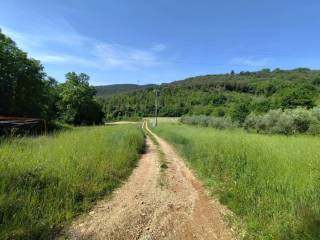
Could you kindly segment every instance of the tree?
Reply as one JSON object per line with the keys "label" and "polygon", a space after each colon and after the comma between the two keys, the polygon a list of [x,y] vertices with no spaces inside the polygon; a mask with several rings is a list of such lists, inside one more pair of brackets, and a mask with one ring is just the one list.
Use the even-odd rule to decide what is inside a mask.
{"label": "tree", "polygon": [[318,77],[312,81],[312,84],[319,86],[320,86],[320,77]]}
{"label": "tree", "polygon": [[287,89],[280,98],[280,106],[284,109],[291,108],[295,108],[301,106],[308,107],[306,108],[311,108],[315,106],[315,98],[316,90],[314,86],[310,85],[301,85],[303,86],[298,86],[294,88]]}
{"label": "tree", "polygon": [[245,120],[246,118],[250,113],[249,104],[245,102],[243,103],[239,103],[234,105],[231,111],[231,117],[233,121],[236,121],[242,124]]}
{"label": "tree", "polygon": [[50,77],[48,77],[48,78],[44,83],[44,91],[43,112],[43,116],[48,120],[53,120],[57,118],[58,116],[58,110],[57,103],[59,100],[59,93],[58,91],[59,87],[58,83],[54,78]]}
{"label": "tree", "polygon": [[59,86],[59,94],[60,100],[58,106],[60,111],[61,117],[65,122],[78,125],[83,124],[98,124],[102,122],[103,115],[102,112],[101,107],[94,99],[96,92],[94,88],[89,85],[89,76],[83,73],[78,75],[74,72],[70,72],[66,74],[66,81]]}
{"label": "tree", "polygon": [[45,101],[46,89],[45,74],[42,66],[39,61],[33,59],[29,59],[26,53],[22,51],[18,48],[13,40],[3,34],[0,29],[0,114],[3,115],[26,116],[35,117],[45,117]]}

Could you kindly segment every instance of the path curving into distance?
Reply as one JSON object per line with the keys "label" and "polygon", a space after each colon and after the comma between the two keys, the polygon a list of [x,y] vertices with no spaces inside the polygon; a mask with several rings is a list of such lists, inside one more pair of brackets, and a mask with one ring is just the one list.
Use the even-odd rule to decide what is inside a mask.
{"label": "path curving into distance", "polygon": [[[68,231],[68,238],[73,239],[124,239],[129,240],[140,239],[146,240],[169,239],[180,240],[203,239],[208,240],[213,239],[226,240],[233,239],[231,231],[223,220],[223,216],[226,214],[227,210],[217,202],[208,197],[201,184],[187,167],[184,161],[177,153],[173,147],[161,138],[152,133],[145,122],[144,125],[148,135],[146,142],[147,148],[145,153],[141,157],[136,168],[125,184],[114,192],[112,198],[101,201],[96,205],[90,213],[77,219],[71,226]],[[164,160],[166,162],[167,168],[160,167]]]}

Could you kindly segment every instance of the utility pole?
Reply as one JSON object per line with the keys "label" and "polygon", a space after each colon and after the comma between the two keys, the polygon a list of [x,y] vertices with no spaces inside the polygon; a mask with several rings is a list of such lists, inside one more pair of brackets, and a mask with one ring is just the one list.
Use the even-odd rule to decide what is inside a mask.
{"label": "utility pole", "polygon": [[153,90],[155,91],[155,121],[154,126],[156,127],[158,123],[157,116],[158,118],[158,98],[160,94],[160,91],[157,89]]}

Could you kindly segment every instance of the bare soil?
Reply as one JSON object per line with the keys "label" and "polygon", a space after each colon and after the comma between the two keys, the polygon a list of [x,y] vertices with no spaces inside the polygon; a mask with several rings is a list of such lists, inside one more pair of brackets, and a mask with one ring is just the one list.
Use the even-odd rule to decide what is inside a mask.
{"label": "bare soil", "polygon": [[[184,161],[177,153],[173,147],[165,141],[147,129],[158,142],[158,147],[148,136],[146,141],[147,145],[146,153],[142,155],[137,167],[126,183],[113,193],[113,197],[99,202],[88,215],[83,216],[76,220],[70,227],[67,234],[69,239],[127,239],[131,240],[136,239],[175,239],[179,240],[200,239],[215,239],[224,240],[233,239],[232,232],[225,222],[224,218],[228,211],[215,200],[208,197],[203,187],[186,165]],[[160,164],[160,157],[159,150],[163,152],[162,156],[167,162],[168,168],[161,169]]]}

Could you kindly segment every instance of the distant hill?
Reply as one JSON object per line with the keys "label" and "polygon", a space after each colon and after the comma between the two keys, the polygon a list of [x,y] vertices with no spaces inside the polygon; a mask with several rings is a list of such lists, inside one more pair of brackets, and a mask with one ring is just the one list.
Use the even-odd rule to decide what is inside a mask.
{"label": "distant hill", "polygon": [[262,114],[272,109],[287,109],[299,107],[303,107],[310,108],[320,104],[320,71],[303,68],[289,70],[273,69],[275,70],[264,69],[260,71],[222,74],[199,76],[156,86],[149,88],[143,87],[139,89],[132,89],[126,92],[115,93],[104,102],[104,109],[107,119],[122,119],[134,117],[142,117],[153,116],[155,109],[154,105],[155,99],[154,88],[159,89],[160,93],[158,110],[159,116],[166,117],[176,117],[188,114],[193,115],[229,116],[235,121],[242,122],[250,112]]}
{"label": "distant hill", "polygon": [[95,87],[97,91],[97,96],[107,98],[115,94],[127,92],[134,90],[143,89],[156,86],[158,85],[150,84],[143,85],[131,84],[112,84],[114,85],[109,85],[95,86]]}

